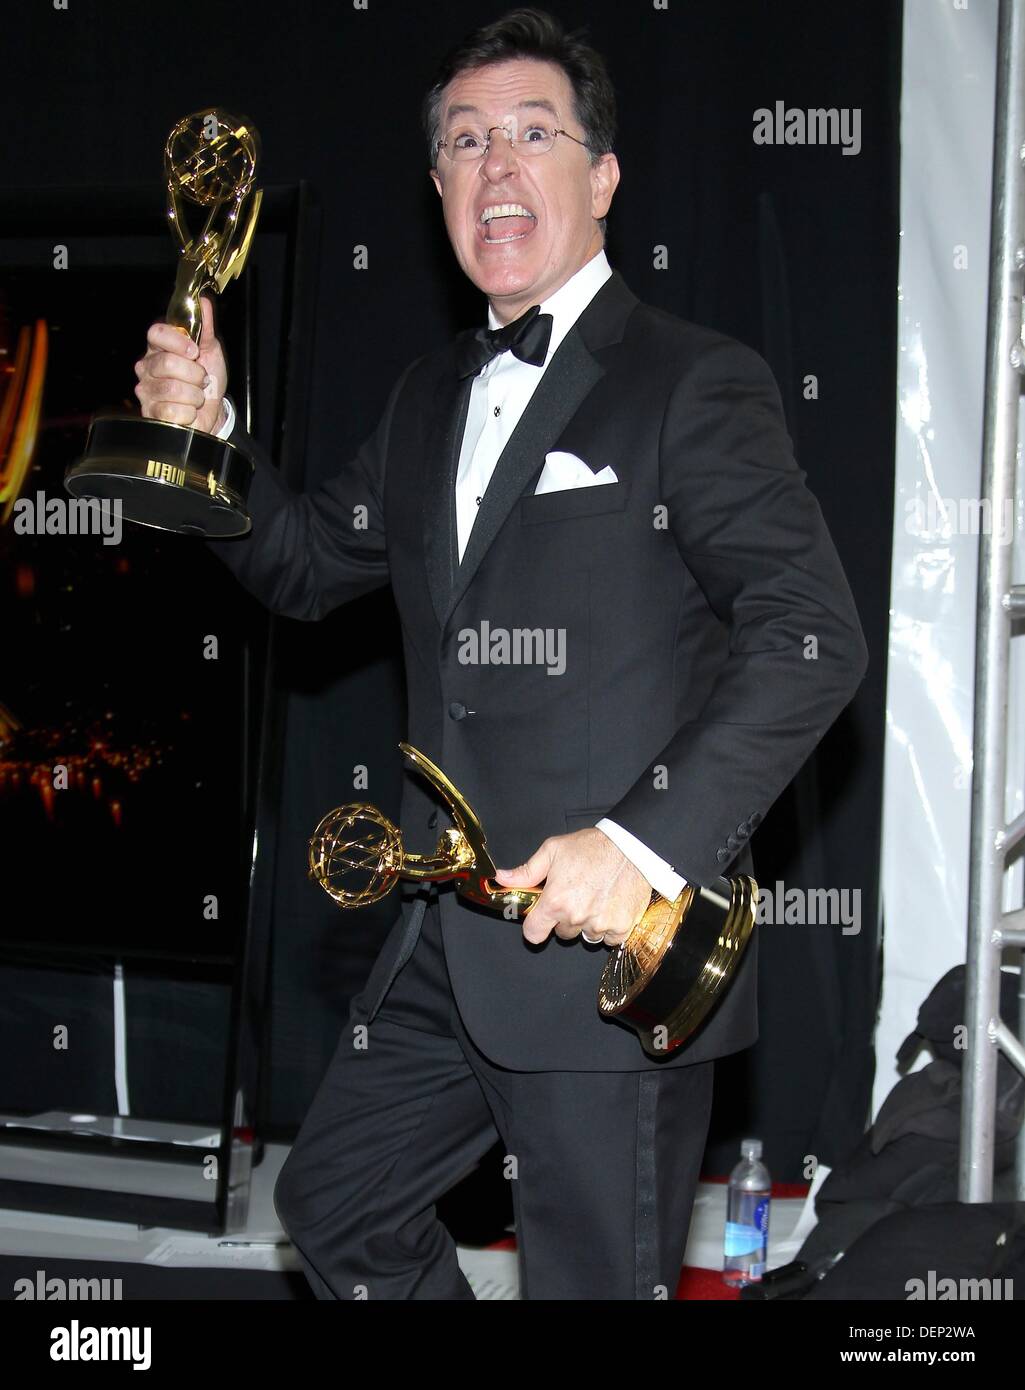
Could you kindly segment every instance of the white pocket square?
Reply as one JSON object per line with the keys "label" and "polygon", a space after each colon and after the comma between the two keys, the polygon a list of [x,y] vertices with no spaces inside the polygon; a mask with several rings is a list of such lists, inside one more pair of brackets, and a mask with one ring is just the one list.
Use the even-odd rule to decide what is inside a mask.
{"label": "white pocket square", "polygon": [[606,466],[596,473],[580,458],[570,452],[554,451],[548,453],[534,495],[618,482],[618,478],[611,466]]}

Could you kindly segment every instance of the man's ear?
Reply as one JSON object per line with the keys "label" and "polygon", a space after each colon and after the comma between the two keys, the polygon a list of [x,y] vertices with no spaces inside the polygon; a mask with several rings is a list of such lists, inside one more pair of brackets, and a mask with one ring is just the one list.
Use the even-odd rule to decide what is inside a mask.
{"label": "man's ear", "polygon": [[592,188],[592,214],[595,219],[600,219],[607,215],[613,196],[620,180],[620,168],[616,156],[610,152],[603,155],[591,168],[590,172]]}
{"label": "man's ear", "polygon": [[430,169],[429,175],[436,188],[440,197],[442,194],[442,185],[436,169]]}

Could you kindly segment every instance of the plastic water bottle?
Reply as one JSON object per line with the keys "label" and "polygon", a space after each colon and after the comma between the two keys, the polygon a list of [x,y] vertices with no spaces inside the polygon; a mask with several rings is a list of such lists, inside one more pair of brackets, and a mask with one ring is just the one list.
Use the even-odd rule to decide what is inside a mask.
{"label": "plastic water bottle", "polygon": [[760,1139],[746,1138],[741,1141],[741,1160],[734,1168],[729,1178],[727,1217],[725,1232],[723,1280],[726,1284],[737,1287],[759,1282],[765,1273],[771,1192],[771,1180],[767,1169],[761,1161],[762,1143]]}

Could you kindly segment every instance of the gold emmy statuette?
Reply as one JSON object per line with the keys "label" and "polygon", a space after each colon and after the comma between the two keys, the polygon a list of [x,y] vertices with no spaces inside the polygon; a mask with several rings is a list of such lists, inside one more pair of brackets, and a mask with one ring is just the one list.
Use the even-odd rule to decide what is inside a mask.
{"label": "gold emmy statuette", "polygon": [[[758,889],[753,877],[719,877],[711,887],[688,885],[673,903],[653,892],[649,905],[623,944],[611,950],[602,973],[597,1000],[599,1013],[634,1028],[647,1054],[660,1058],[681,1045],[696,1029],[730,984],[754,926]],[[399,830],[376,808],[365,803],[350,803],[326,814],[309,841],[309,874],[343,909],[363,906],[383,899],[401,877],[414,880],[455,881],[457,893],[475,903],[502,911],[511,906],[525,915],[540,896],[541,888],[508,888],[494,881],[495,868],[479,818],[443,772],[419,750],[403,742],[399,747],[440,793],[455,825],[442,832],[434,855],[406,854]]]}
{"label": "gold emmy statuette", "polygon": [[[200,430],[135,416],[93,418],[83,455],[66,470],[65,486],[72,495],[118,502],[126,519],[163,530],[206,537],[225,537],[246,533],[252,525],[245,506],[255,467],[239,448]],[[198,343],[202,327],[200,294],[221,291],[245,266],[259,214],[263,191],[255,187],[260,144],[256,130],[245,120],[212,107],[183,118],[170,133],[164,151],[169,226],[181,249],[177,277],[165,320]],[[202,223],[193,233],[186,220],[187,205],[202,209]]]}

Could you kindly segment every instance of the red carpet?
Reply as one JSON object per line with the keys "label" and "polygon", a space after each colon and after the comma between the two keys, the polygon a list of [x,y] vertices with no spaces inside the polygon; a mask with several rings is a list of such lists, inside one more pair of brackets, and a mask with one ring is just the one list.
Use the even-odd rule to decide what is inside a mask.
{"label": "red carpet", "polygon": [[[739,1301],[740,1290],[726,1285],[722,1278],[721,1268],[710,1269],[693,1266],[686,1266],[682,1269],[674,1300],[699,1301]],[[771,1189],[773,1198],[803,1200],[807,1195],[810,1184],[774,1182]],[[502,1240],[490,1244],[487,1249],[514,1251],[516,1247],[515,1237],[509,1236]],[[726,1185],[728,1177],[703,1176],[700,1181],[704,1183]]]}
{"label": "red carpet", "polygon": [[675,1296],[676,1300],[739,1300],[739,1290],[727,1286],[723,1281],[721,1271],[704,1269],[695,1267],[683,1267]]}
{"label": "red carpet", "polygon": [[[807,1182],[796,1183],[775,1182],[771,1183],[771,1195],[775,1198],[803,1199],[807,1196],[810,1186]],[[699,1179],[703,1183],[724,1185],[728,1183],[728,1177],[703,1176]]]}

